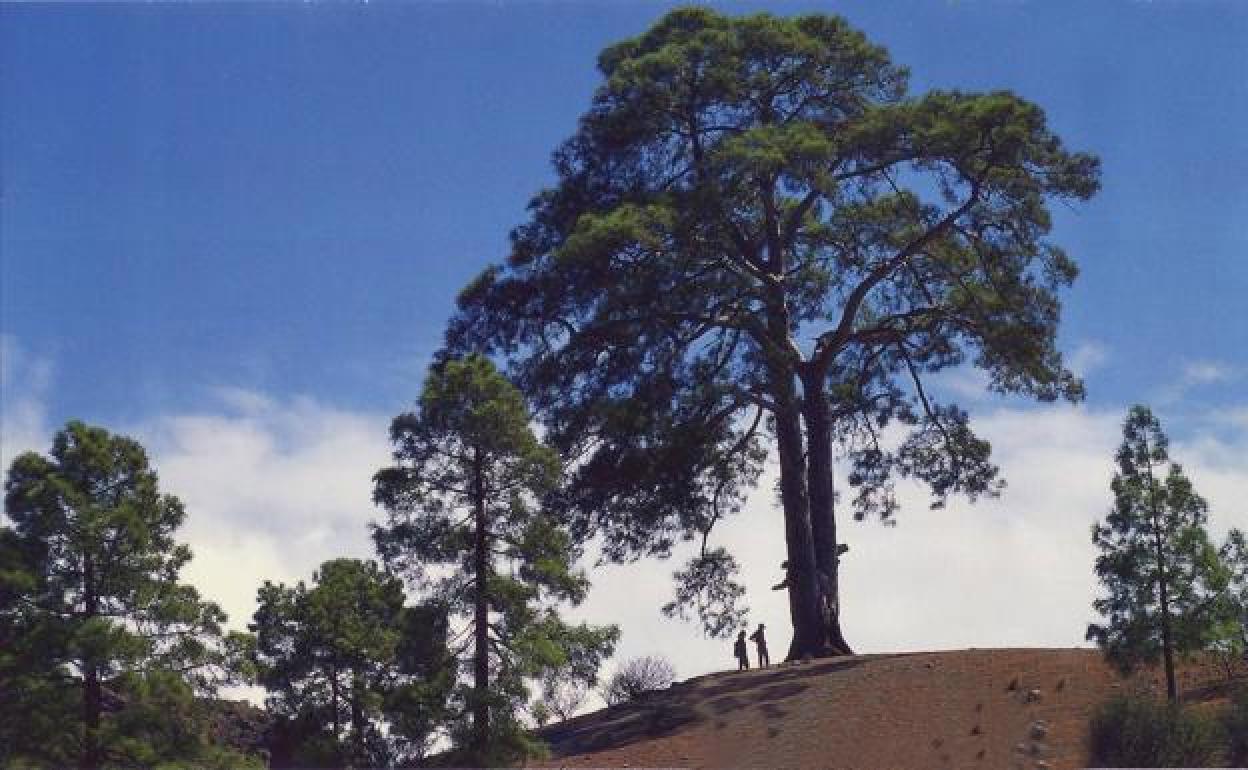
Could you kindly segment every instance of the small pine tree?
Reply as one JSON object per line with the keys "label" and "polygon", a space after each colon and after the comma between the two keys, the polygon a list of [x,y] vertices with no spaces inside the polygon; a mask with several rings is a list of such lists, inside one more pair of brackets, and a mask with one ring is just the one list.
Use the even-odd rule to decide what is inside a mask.
{"label": "small pine tree", "polygon": [[1241,529],[1231,529],[1219,553],[1219,557],[1228,574],[1227,589],[1218,601],[1219,621],[1215,632],[1212,648],[1216,658],[1229,679],[1233,679],[1243,670],[1248,659],[1248,538]]}
{"label": "small pine tree", "polygon": [[538,750],[527,738],[519,717],[529,700],[527,682],[553,670],[565,670],[592,682],[601,659],[610,654],[619,631],[614,627],[571,626],[560,620],[554,602],[580,603],[588,589],[588,579],[572,567],[577,554],[567,533],[538,506],[558,481],[560,470],[557,455],[534,436],[521,394],[481,355],[442,362],[429,373],[417,412],[398,416],[391,429],[396,464],[376,474],[375,500],[389,511],[388,524],[374,527],[374,540],[385,562],[429,590],[463,626],[462,643],[450,650],[464,675],[453,699],[447,727],[464,760],[478,764],[508,761]]}
{"label": "small pine tree", "polygon": [[1124,439],[1116,455],[1118,469],[1111,483],[1115,504],[1105,521],[1093,526],[1093,541],[1100,551],[1094,570],[1108,593],[1092,603],[1105,622],[1088,624],[1087,639],[1095,641],[1124,673],[1141,664],[1164,660],[1168,699],[1174,703],[1178,697],[1174,666],[1175,655],[1208,647],[1219,620],[1219,600],[1229,577],[1206,531],[1207,504],[1195,491],[1180,466],[1169,459],[1168,440],[1157,419],[1145,405],[1132,407],[1123,428]]}
{"label": "small pine tree", "polygon": [[327,764],[345,767],[374,767],[419,758],[446,695],[449,679],[439,670],[445,661],[446,616],[435,607],[405,607],[401,581],[380,571],[374,562],[337,558],[321,565],[310,588],[301,581],[293,587],[266,582],[258,592],[258,607],[250,627],[255,635],[254,658],[258,682],[269,690],[268,709],[282,720],[278,729],[290,751],[282,759],[298,765]]}

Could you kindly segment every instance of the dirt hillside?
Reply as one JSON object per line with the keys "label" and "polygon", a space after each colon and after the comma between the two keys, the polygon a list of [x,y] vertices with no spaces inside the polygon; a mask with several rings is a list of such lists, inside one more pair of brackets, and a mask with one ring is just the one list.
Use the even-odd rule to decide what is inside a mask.
{"label": "dirt hillside", "polygon": [[[605,709],[545,728],[540,734],[552,746],[552,757],[542,767],[837,768],[1074,768],[1088,766],[1087,718],[1104,699],[1125,691],[1165,690],[1158,671],[1142,671],[1124,682],[1092,649],[998,649],[856,656],[742,672],[712,674],[676,684],[641,701]],[[1189,664],[1178,670],[1186,702],[1220,699],[1224,689],[1214,666]]]}

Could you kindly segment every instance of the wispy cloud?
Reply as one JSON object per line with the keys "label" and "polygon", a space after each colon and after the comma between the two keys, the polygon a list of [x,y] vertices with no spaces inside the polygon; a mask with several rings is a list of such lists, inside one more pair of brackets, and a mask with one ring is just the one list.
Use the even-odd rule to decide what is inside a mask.
{"label": "wispy cloud", "polygon": [[1101,343],[1094,341],[1085,341],[1077,346],[1067,357],[1067,365],[1077,376],[1086,377],[1093,371],[1104,365],[1110,358],[1109,350]]}
{"label": "wispy cloud", "polygon": [[1203,385],[1229,381],[1235,377],[1236,371],[1233,367],[1219,362],[1209,361],[1193,361],[1185,364],[1182,371],[1182,382],[1189,386]]}
{"label": "wispy cloud", "polygon": [[13,459],[23,452],[45,450],[51,441],[47,423],[46,399],[55,372],[50,358],[36,354],[23,347],[13,335],[0,332],[0,467],[6,472]]}
{"label": "wispy cloud", "polygon": [[1155,399],[1159,404],[1172,404],[1183,400],[1190,391],[1202,387],[1232,382],[1240,379],[1243,373],[1239,368],[1223,362],[1208,360],[1190,360],[1182,363],[1173,382],[1162,388]]}

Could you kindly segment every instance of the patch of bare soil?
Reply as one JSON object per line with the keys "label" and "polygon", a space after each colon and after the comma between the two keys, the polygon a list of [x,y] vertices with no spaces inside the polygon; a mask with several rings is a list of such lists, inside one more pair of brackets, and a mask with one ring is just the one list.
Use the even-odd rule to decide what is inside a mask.
{"label": "patch of bare soil", "polygon": [[[588,714],[546,728],[538,734],[550,744],[553,756],[539,767],[720,768],[1024,768],[1028,770],[1086,767],[1090,759],[1087,742],[1089,717],[1103,701],[1119,693],[1151,690],[1165,696],[1161,672],[1147,669],[1124,681],[1095,649],[995,649],[844,657],[750,671],[713,674],[683,682],[638,701]],[[1180,686],[1188,702],[1217,700],[1224,696],[1221,674],[1211,665],[1191,663],[1179,667]]]}

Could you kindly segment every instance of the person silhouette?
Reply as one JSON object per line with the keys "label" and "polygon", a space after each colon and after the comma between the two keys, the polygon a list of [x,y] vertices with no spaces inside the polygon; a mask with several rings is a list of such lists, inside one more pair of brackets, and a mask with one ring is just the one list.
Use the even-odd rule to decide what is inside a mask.
{"label": "person silhouette", "polygon": [[746,637],[746,633],[743,629],[739,634],[734,646],[734,654],[738,660],[738,670],[749,670],[749,664]]}
{"label": "person silhouette", "polygon": [[764,632],[765,627],[763,623],[759,623],[757,630],[748,638],[756,643],[758,663],[760,668],[769,667],[769,657],[767,645]]}

